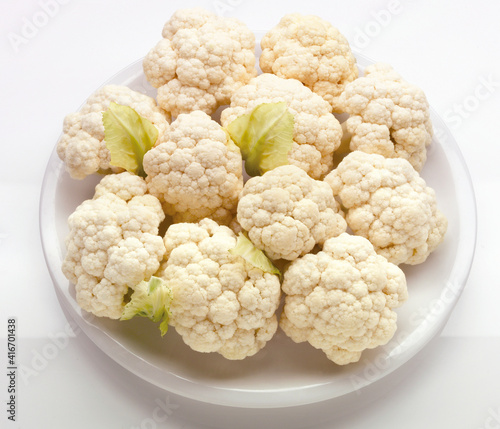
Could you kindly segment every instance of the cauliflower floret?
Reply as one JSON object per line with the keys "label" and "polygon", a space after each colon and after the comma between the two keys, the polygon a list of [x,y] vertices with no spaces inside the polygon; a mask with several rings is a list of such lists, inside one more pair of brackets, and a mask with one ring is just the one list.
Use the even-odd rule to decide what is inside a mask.
{"label": "cauliflower floret", "polygon": [[346,39],[339,31],[328,22],[317,16],[294,13],[285,15],[277,26],[268,32],[261,41],[262,53],[260,57],[260,66],[263,72],[273,73],[282,78],[293,78],[300,81],[314,92],[318,94],[331,104],[334,112],[342,112],[338,100],[346,84],[359,77],[355,58]]}
{"label": "cauliflower floret", "polygon": [[288,155],[289,163],[298,166],[308,173],[314,179],[321,178],[330,171],[333,165],[333,152],[339,147],[342,136],[342,130],[339,122],[331,112],[331,107],[328,102],[295,79],[284,79],[269,73],[265,73],[251,80],[249,84],[242,87],[232,94],[230,106],[222,111],[221,118],[221,124],[225,127],[238,117],[251,112],[254,108],[263,103],[269,103],[286,102],[289,110],[294,115],[294,131],[292,148]]}
{"label": "cauliflower floret", "polygon": [[264,250],[271,259],[280,259],[293,260],[311,251],[316,244],[323,244],[326,239],[339,235],[346,230],[346,223],[340,208],[330,188],[326,183],[312,179],[301,169],[291,164],[273,169],[262,176],[254,177],[247,181],[243,189],[237,209],[237,219],[242,228],[248,231],[248,236],[258,249]]}
{"label": "cauliflower floret", "polygon": [[431,144],[433,132],[428,102],[424,93],[421,89],[405,81],[388,64],[378,63],[366,68],[364,76],[347,85],[340,99],[343,111],[350,114],[345,124],[347,131],[351,134],[350,149],[379,154],[389,158],[399,157],[408,160],[417,171],[421,170],[426,160],[426,147]]}
{"label": "cauliflower floret", "polygon": [[255,354],[272,338],[277,329],[277,319],[275,314],[280,301],[280,283],[277,275],[264,272],[252,266],[241,257],[228,252],[236,246],[236,236],[228,227],[220,226],[211,219],[204,219],[197,224],[191,223],[172,224],[165,234],[166,260],[158,273],[171,288],[173,295],[170,323],[182,337],[185,343],[194,350],[201,352],[218,352],[228,359],[241,359]]}
{"label": "cauliflower floret", "polygon": [[427,186],[423,178],[414,170],[409,162],[401,158],[385,158],[380,155],[355,151],[346,156],[335,170],[324,179],[332,188],[334,194],[339,196],[343,205],[347,209],[346,222],[354,233],[369,239],[378,253],[397,265],[403,263],[415,265],[424,262],[443,240],[447,227],[447,219],[437,207],[436,195],[433,189]]}
{"label": "cauliflower floret", "polygon": [[157,106],[156,101],[150,97],[124,86],[114,85],[107,85],[97,91],[89,97],[79,112],[70,114],[65,117],[63,127],[63,134],[57,145],[57,152],[59,157],[65,164],[66,169],[73,179],[82,179],[99,171],[116,172],[124,170],[110,165],[111,157],[104,140],[104,129],[102,113],[108,109],[109,105],[113,102],[133,108],[139,115],[149,120],[158,129],[160,137],[168,127],[169,115]]}
{"label": "cauliflower floret", "polygon": [[239,194],[243,186],[242,159],[239,149],[228,137],[224,130],[204,112],[198,111],[188,114],[182,114],[173,122],[156,147],[144,155],[143,166],[147,175],[146,180],[149,192],[162,200],[165,212],[173,217],[175,222],[196,222],[206,217],[210,217],[220,223],[229,224],[234,216]]}
{"label": "cauliflower floret", "polygon": [[397,315],[392,309],[401,305],[407,298],[407,289],[405,276],[402,270],[376,253],[369,241],[364,238],[343,233],[339,236],[326,241],[322,251],[316,254],[308,254],[292,262],[284,275],[282,288],[286,295],[284,308],[280,320],[280,327],[295,342],[308,342],[314,347],[323,351],[330,360],[340,365],[359,361],[363,350],[373,348],[387,343],[395,334]]}
{"label": "cauliflower floret", "polygon": [[228,104],[231,94],[257,74],[255,51],[255,37],[245,24],[234,18],[220,17],[201,8],[177,10],[165,25],[162,34],[163,38],[146,56],[143,63],[144,72],[151,85],[158,89],[157,101],[160,106],[175,116],[197,110],[201,110],[209,114],[214,113],[218,106]]}
{"label": "cauliflower floret", "polygon": [[156,272],[166,250],[162,239],[158,234],[159,225],[165,216],[157,198],[146,194],[147,188],[145,181],[139,177],[125,172],[106,176],[97,184],[94,199],[83,201],[70,216],[68,222],[70,231],[66,241],[67,252],[62,265],[63,274],[75,285],[77,302],[81,308],[98,316],[103,316],[115,319],[120,318],[125,305],[124,299],[129,287],[133,287]]}

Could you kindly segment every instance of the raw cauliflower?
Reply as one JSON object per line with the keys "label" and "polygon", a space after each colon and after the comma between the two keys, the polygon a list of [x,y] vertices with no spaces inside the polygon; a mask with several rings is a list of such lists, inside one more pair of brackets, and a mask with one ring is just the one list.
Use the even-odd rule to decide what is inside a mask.
{"label": "raw cauliflower", "polygon": [[228,252],[236,246],[236,235],[227,227],[221,226],[209,218],[196,223],[180,223],[171,225],[165,234],[166,260],[159,273],[172,290],[173,295],[170,323],[182,337],[185,343],[195,351],[204,352],[217,352],[229,359],[241,359],[255,354],[272,338],[277,329],[277,319],[275,314],[280,301],[280,283],[277,275],[264,272],[248,263],[241,257]]}
{"label": "raw cauliflower", "polygon": [[251,80],[249,84],[242,87],[233,93],[230,106],[222,111],[221,118],[221,123],[225,128],[235,119],[242,115],[250,113],[254,108],[263,103],[271,103],[286,102],[289,110],[294,115],[294,131],[292,148],[288,155],[289,164],[298,166],[308,173],[313,179],[320,179],[329,172],[333,165],[333,153],[339,147],[342,136],[342,130],[339,122],[331,112],[331,106],[320,96],[314,93],[300,82],[294,79],[285,79],[266,72]]}
{"label": "raw cauliflower", "polygon": [[447,219],[437,207],[436,195],[433,189],[427,186],[423,178],[414,170],[409,162],[401,158],[386,158],[380,155],[355,151],[346,156],[335,170],[324,179],[332,188],[334,194],[339,196],[343,205],[347,210],[346,222],[355,234],[365,237],[372,243],[378,253],[397,265],[403,263],[415,265],[424,262],[443,240],[447,227]]}
{"label": "raw cauliflower", "polygon": [[426,160],[426,147],[431,144],[433,132],[428,102],[424,93],[421,89],[407,82],[388,65],[381,63],[376,63],[366,68],[364,76],[347,85],[340,99],[342,110],[350,115],[345,124],[347,131],[351,134],[350,149],[379,154],[389,158],[399,157],[408,160],[417,171],[421,170]]}
{"label": "raw cauliflower", "polygon": [[143,161],[149,192],[160,199],[167,214],[173,216],[174,222],[196,222],[207,217],[228,225],[234,217],[239,194],[243,186],[242,161],[240,150],[229,138],[224,130],[204,112],[197,111],[189,114],[180,114],[161,139],[158,145],[145,154]]}
{"label": "raw cauliflower", "polygon": [[248,236],[258,249],[264,250],[271,259],[280,259],[293,260],[311,251],[316,244],[323,244],[326,239],[339,235],[346,230],[346,223],[339,206],[330,188],[326,183],[312,179],[301,169],[292,165],[286,165],[274,169],[261,176],[254,177],[247,181],[243,189],[237,210],[237,220],[243,229],[248,231]]}
{"label": "raw cauliflower", "polygon": [[201,8],[177,10],[164,26],[162,34],[163,38],[146,56],[143,62],[143,69],[147,79],[153,87],[158,88],[157,100],[160,106],[175,116],[197,110],[201,110],[209,114],[214,113],[218,106],[228,104],[231,94],[257,74],[255,51],[255,37],[245,24],[234,18],[220,17]]}
{"label": "raw cauliflower", "polygon": [[267,33],[261,41],[262,53],[260,57],[260,66],[263,72],[272,73],[283,78],[293,78],[298,80],[330,103],[334,112],[342,112],[338,99],[346,84],[352,81],[358,77],[358,69],[356,65],[356,60],[345,37],[333,26],[328,22],[317,16],[292,13],[284,16],[278,25]]}
{"label": "raw cauliflower", "polygon": [[75,285],[77,302],[81,308],[96,315],[116,319],[120,318],[125,305],[124,298],[129,288],[135,286],[155,273],[159,267],[165,251],[163,240],[158,234],[159,226],[164,217],[160,202],[156,197],[146,194],[147,188],[145,181],[138,176],[126,172],[105,176],[96,187],[94,198],[83,202],[70,216],[68,222],[70,231],[66,241],[67,252],[62,265],[63,274]]}
{"label": "raw cauliflower", "polygon": [[65,117],[63,127],[63,134],[57,145],[57,153],[59,157],[65,164],[65,168],[73,179],[82,179],[97,172],[120,172],[124,170],[110,165],[111,157],[104,140],[104,129],[102,113],[107,110],[111,102],[131,107],[141,116],[149,120],[159,131],[160,137],[168,127],[170,116],[156,105],[156,101],[150,97],[124,86],[114,85],[108,85],[103,87],[90,96],[79,112],[70,114]]}
{"label": "raw cauliflower", "polygon": [[323,351],[330,360],[340,365],[359,361],[362,351],[385,344],[392,338],[396,330],[397,314],[392,310],[407,300],[407,288],[405,276],[402,270],[376,253],[369,241],[364,238],[343,233],[339,236],[326,241],[321,252],[314,254],[308,254],[292,262],[284,275],[282,288],[286,295],[284,308],[280,320],[280,328],[295,342],[308,342],[314,347]]}

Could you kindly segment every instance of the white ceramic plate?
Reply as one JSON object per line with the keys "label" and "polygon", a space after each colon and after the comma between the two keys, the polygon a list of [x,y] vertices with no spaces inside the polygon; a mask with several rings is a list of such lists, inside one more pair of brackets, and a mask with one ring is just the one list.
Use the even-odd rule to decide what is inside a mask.
{"label": "white ceramic plate", "polygon": [[[314,349],[306,343],[296,345],[279,330],[271,342],[256,355],[241,361],[229,361],[217,354],[204,354],[195,352],[185,345],[172,327],[162,340],[156,326],[146,319],[137,318],[127,322],[121,322],[93,317],[80,309],[75,300],[74,288],[61,273],[61,266],[65,251],[64,241],[68,232],[67,218],[82,201],[92,197],[99,177],[93,176],[79,182],[70,178],[54,150],[48,163],[42,187],[40,206],[40,231],[46,262],[62,307],[99,348],[118,363],[143,379],[170,392],[208,403],[240,407],[264,408],[296,406],[340,397],[382,379],[412,358],[434,337],[442,330],[465,284],[473,258],[476,235],[476,218],[474,194],[467,168],[456,143],[443,121],[432,111],[432,120],[437,134],[428,152],[428,160],[422,173],[428,184],[436,190],[439,207],[449,219],[449,226],[445,240],[423,265],[411,267],[402,266],[407,276],[410,299],[398,311],[398,329],[392,341],[385,346],[364,353],[360,362],[341,367],[330,362],[321,351]],[[154,97],[155,91],[147,82],[142,72],[142,60],[138,60],[104,83],[122,84]],[[360,55],[356,54],[361,70],[372,62]]]}

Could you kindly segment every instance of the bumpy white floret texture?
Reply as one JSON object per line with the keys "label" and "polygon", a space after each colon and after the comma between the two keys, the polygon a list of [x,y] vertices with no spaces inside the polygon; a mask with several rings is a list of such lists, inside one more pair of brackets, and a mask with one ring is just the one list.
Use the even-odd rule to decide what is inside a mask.
{"label": "bumpy white floret texture", "polygon": [[79,112],[70,114],[65,117],[63,125],[63,134],[58,143],[57,148],[58,155],[65,164],[66,169],[73,179],[82,179],[99,171],[116,172],[124,170],[110,165],[111,157],[104,140],[104,127],[102,117],[102,113],[107,110],[111,102],[131,107],[141,116],[147,119],[155,125],[161,136],[168,127],[170,115],[157,106],[156,102],[153,98],[120,85],[107,85],[97,91],[89,97]]}
{"label": "bumpy white floret texture", "polygon": [[163,38],[146,56],[143,63],[144,72],[151,85],[158,89],[157,101],[160,106],[175,116],[197,110],[212,114],[218,106],[228,104],[231,93],[257,75],[255,51],[255,37],[245,24],[234,18],[221,17],[200,8],[177,10],[165,25],[162,34]]}
{"label": "bumpy white floret texture", "polygon": [[321,252],[314,254],[308,254],[292,262],[284,275],[282,288],[286,295],[284,308],[280,320],[280,327],[295,342],[308,342],[314,347],[323,351],[329,359],[340,365],[359,361],[362,351],[385,344],[392,338],[396,330],[397,315],[393,309],[401,305],[408,297],[405,275],[402,270],[376,253],[369,241],[364,238],[343,233],[339,236],[326,241]]}
{"label": "bumpy white floret texture", "polygon": [[331,112],[331,106],[320,96],[314,93],[300,82],[294,79],[285,79],[266,72],[251,80],[249,84],[242,87],[232,95],[230,107],[224,109],[221,115],[221,122],[224,127],[228,126],[233,120],[242,115],[250,113],[254,108],[263,103],[269,103],[286,102],[288,108],[294,117],[294,128],[292,148],[288,155],[289,163],[300,167],[315,179],[321,178],[330,171],[333,165],[333,153],[340,146],[342,135],[342,129],[338,121]]}
{"label": "bumpy white floret texture", "polygon": [[250,239],[258,249],[264,250],[271,259],[280,259],[293,260],[311,251],[316,244],[323,244],[326,239],[339,235],[346,230],[346,224],[341,210],[328,184],[313,179],[297,166],[285,165],[274,169],[261,176],[254,177],[247,181],[243,189],[237,210],[237,219],[242,228],[247,231]]}
{"label": "bumpy white floret texture", "polygon": [[292,13],[284,16],[278,25],[269,31],[261,40],[262,53],[260,57],[260,66],[263,72],[273,73],[280,77],[297,79],[313,91],[321,96],[332,105],[333,111],[340,112],[341,108],[338,99],[346,84],[359,77],[355,58],[345,37],[333,26],[328,22],[317,16]]}
{"label": "bumpy white floret texture", "polygon": [[272,338],[277,329],[277,319],[275,314],[280,301],[280,282],[278,276],[264,272],[248,264],[244,259],[229,252],[236,244],[236,236],[228,227],[222,226],[209,219],[204,219],[197,224],[191,223],[171,224],[165,235],[166,261],[158,274],[166,280],[173,293],[170,323],[182,337],[185,343],[194,350],[200,352],[216,352],[231,360],[238,360],[256,354]]}
{"label": "bumpy white floret texture", "polygon": [[414,170],[409,162],[401,158],[385,158],[380,155],[355,151],[346,156],[335,170],[324,179],[332,188],[334,194],[339,196],[344,207],[347,208],[346,221],[355,234],[365,237],[373,244],[377,252],[395,264],[419,264],[425,261],[443,240],[447,229],[447,219],[437,207],[435,191],[426,185],[425,180]]}
{"label": "bumpy white floret texture", "polygon": [[105,176],[97,186],[94,198],[83,202],[70,216],[68,222],[70,231],[66,241],[67,252],[62,265],[63,274],[75,285],[77,302],[81,308],[96,315],[115,319],[120,318],[125,304],[124,299],[128,289],[147,279],[157,271],[165,251],[163,240],[158,234],[159,225],[165,216],[157,198],[146,194],[147,189],[145,181],[141,177],[126,172]]}
{"label": "bumpy white floret texture", "polygon": [[223,224],[229,224],[234,217],[239,195],[243,186],[242,161],[240,150],[228,137],[224,130],[204,112],[198,111],[188,114],[182,114],[171,124],[170,128],[162,137],[158,145],[146,154],[143,161],[149,192],[162,200],[165,212],[173,217],[174,222],[196,222],[204,218],[209,217]]}
{"label": "bumpy white floret texture", "polygon": [[399,157],[408,160],[417,171],[421,170],[426,160],[426,149],[432,140],[433,130],[430,118],[429,104],[423,91],[419,88],[407,82],[389,65],[381,63],[376,63],[366,68],[364,76],[347,85],[340,99],[343,111],[351,115],[346,122],[346,129],[352,135],[350,145],[351,150],[359,150],[369,153],[376,153],[389,158]]}

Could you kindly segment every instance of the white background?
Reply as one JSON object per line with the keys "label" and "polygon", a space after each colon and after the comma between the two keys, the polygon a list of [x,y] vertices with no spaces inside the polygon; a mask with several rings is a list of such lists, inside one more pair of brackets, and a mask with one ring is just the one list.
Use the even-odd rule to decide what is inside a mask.
{"label": "white background", "polygon": [[[491,0],[474,0],[279,1],[235,0],[182,1],[116,0],[109,1],[3,0],[0,4],[0,121],[1,125],[0,162],[0,273],[2,296],[0,303],[0,362],[5,369],[7,317],[16,317],[18,326],[18,360],[31,370],[18,379],[17,423],[7,421],[7,375],[0,375],[0,427],[5,428],[204,428],[280,427],[357,428],[500,428],[500,281],[498,276],[500,231],[498,225],[500,176],[499,172],[500,44],[500,2]],[[420,354],[393,376],[352,398],[293,409],[258,411],[225,408],[193,402],[153,387],[115,364],[82,334],[73,334],[58,302],[43,258],[38,231],[38,199],[45,166],[59,135],[64,115],[76,110],[92,91],[115,73],[143,56],[159,40],[162,26],[175,9],[199,5],[220,14],[239,17],[254,31],[261,34],[276,24],[284,13],[295,12],[318,14],[338,27],[355,49],[376,60],[388,62],[408,80],[423,87],[431,104],[451,129],[468,164],[476,193],[478,212],[478,238],[475,259],[466,288],[444,331]]]}

